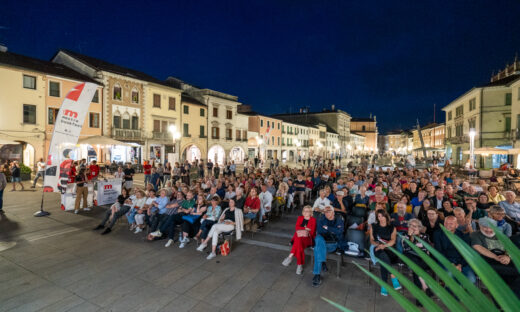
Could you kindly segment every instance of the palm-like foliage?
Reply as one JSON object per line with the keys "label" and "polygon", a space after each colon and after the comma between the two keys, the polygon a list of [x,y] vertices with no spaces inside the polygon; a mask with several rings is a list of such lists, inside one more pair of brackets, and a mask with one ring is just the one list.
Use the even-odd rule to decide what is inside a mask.
{"label": "palm-like foliage", "polygon": [[[520,301],[511,289],[482,257],[470,246],[459,237],[442,227],[444,232],[489,291],[491,299],[473,284],[454,266],[440,253],[427,243],[416,237],[427,249],[431,255],[427,254],[408,240],[404,240],[422,259],[447,287],[442,287],[430,274],[421,268],[408,258],[393,248],[389,249],[394,253],[414,272],[425,281],[432,291],[450,311],[494,312],[503,311],[520,311]],[[424,307],[428,311],[442,311],[445,309],[430,298],[411,281],[396,269],[381,261],[377,261],[380,265],[386,267],[388,271],[396,276],[400,282]],[[407,311],[422,311],[399,292],[394,290],[392,286],[386,283],[354,261],[354,264],[374,280],[379,285],[386,288],[391,296]],[[502,243],[515,266],[520,272],[520,251],[507,236],[495,227],[493,227],[497,237]],[[345,307],[324,298],[323,299],[343,311],[352,311]],[[493,304],[492,298],[497,304]]]}

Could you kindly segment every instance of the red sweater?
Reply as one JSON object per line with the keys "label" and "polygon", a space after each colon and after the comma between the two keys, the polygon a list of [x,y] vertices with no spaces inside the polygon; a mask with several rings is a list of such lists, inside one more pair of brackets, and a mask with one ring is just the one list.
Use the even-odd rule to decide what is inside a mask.
{"label": "red sweater", "polygon": [[254,199],[250,197],[247,197],[245,202],[244,207],[249,207],[251,210],[256,211],[260,209],[260,201],[259,197],[255,197]]}
{"label": "red sweater", "polygon": [[[309,233],[311,238],[314,239],[316,235],[316,229],[317,223],[315,218],[313,217],[311,217],[308,221],[307,225],[306,227],[312,230]],[[303,216],[299,216],[297,219],[296,223],[295,228],[296,231],[301,230],[305,230],[305,227],[302,227],[301,225],[304,219],[304,217]]]}

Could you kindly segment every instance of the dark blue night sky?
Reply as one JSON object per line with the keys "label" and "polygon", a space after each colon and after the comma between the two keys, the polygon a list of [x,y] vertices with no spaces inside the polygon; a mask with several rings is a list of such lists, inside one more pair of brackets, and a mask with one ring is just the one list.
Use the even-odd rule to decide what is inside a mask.
{"label": "dark blue night sky", "polygon": [[175,76],[196,85],[237,95],[243,103],[267,114],[297,111],[299,107],[310,106],[314,111],[333,104],[356,117],[368,117],[370,113],[377,115],[381,132],[413,126],[417,117],[424,124],[432,121],[434,102],[437,106],[437,121],[445,120],[440,108],[475,85],[487,82],[492,72],[502,68],[520,51],[520,0],[465,1],[283,1],[102,1],[36,1],[0,0],[0,42],[8,46],[9,51],[49,60],[58,48],[67,48],[120,65],[140,70],[162,79]]}

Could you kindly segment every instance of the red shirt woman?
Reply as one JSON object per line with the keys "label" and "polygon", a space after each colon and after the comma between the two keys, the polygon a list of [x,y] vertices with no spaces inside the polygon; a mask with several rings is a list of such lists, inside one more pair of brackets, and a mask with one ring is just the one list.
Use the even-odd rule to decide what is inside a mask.
{"label": "red shirt woman", "polygon": [[302,213],[302,216],[299,216],[296,222],[295,229],[295,234],[293,235],[292,242],[293,243],[290,255],[281,263],[285,266],[288,266],[291,262],[295,255],[297,259],[297,267],[296,274],[301,275],[303,272],[303,267],[305,256],[304,249],[313,245],[316,234],[316,219],[312,215],[312,207],[308,206],[304,206]]}

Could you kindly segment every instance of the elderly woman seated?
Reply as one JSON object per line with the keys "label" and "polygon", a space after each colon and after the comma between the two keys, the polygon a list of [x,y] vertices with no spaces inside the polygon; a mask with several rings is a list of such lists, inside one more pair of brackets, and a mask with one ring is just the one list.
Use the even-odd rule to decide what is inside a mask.
{"label": "elderly woman seated", "polygon": [[229,207],[224,210],[219,219],[217,223],[213,224],[206,238],[205,238],[197,249],[198,251],[202,251],[206,248],[208,243],[211,238],[212,242],[212,250],[206,259],[210,260],[216,257],[216,246],[217,248],[219,234],[235,230],[237,240],[241,240],[241,234],[243,230],[243,223],[244,219],[243,215],[242,210],[236,208],[234,199],[229,199]]}
{"label": "elderly woman seated", "polygon": [[292,248],[290,253],[288,257],[281,263],[285,266],[289,266],[292,261],[293,257],[296,256],[297,262],[297,267],[296,274],[301,275],[303,272],[303,268],[305,257],[305,248],[312,246],[314,242],[314,238],[316,234],[316,219],[312,215],[312,207],[308,205],[303,207],[302,216],[298,217],[295,228],[295,232],[292,239]]}

